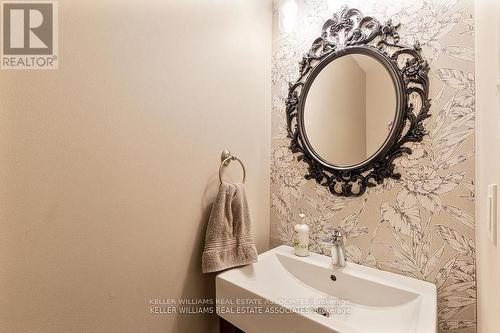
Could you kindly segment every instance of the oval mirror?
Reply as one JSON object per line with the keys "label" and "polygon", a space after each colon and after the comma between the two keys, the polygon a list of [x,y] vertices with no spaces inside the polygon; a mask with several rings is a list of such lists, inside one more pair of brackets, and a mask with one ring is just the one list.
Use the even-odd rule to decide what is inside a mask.
{"label": "oval mirror", "polygon": [[396,159],[412,153],[409,143],[422,141],[427,133],[424,120],[430,117],[429,80],[428,76],[429,64],[421,55],[421,46],[417,41],[411,46],[400,44],[399,25],[393,25],[391,20],[384,24],[354,8],[344,7],[323,24],[321,33],[312,43],[300,62],[298,80],[290,83],[285,104],[287,127],[287,136],[290,140],[290,149],[307,167],[305,178],[327,188],[332,194],[345,197],[360,197],[370,188],[383,184],[386,179],[401,179],[402,175],[395,164]]}
{"label": "oval mirror", "polygon": [[392,135],[397,118],[398,98],[394,80],[386,66],[376,58],[366,54],[356,53],[349,53],[334,59],[321,69],[312,82],[306,95],[303,113],[303,123],[305,135],[310,147],[317,156],[326,163],[338,167],[350,168],[359,166],[374,158],[386,144]]}

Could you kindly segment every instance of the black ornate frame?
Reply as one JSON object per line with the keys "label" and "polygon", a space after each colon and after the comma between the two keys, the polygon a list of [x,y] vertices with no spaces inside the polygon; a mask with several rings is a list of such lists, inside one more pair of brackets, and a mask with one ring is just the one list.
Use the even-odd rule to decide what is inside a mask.
{"label": "black ornate frame", "polygon": [[[286,105],[288,136],[291,141],[290,147],[293,153],[298,153],[298,160],[306,162],[308,166],[308,173],[304,176],[328,188],[332,194],[347,197],[364,195],[367,188],[382,184],[386,178],[400,179],[401,175],[395,169],[394,160],[404,154],[411,154],[412,150],[404,144],[412,142],[420,142],[427,133],[422,122],[430,116],[429,82],[428,77],[429,66],[420,53],[421,49],[418,41],[412,48],[399,44],[400,37],[397,31],[399,24],[394,26],[390,20],[383,25],[373,18],[364,15],[358,10],[345,7],[323,25],[321,36],[313,42],[311,48],[300,63],[300,76],[296,82],[290,84]],[[397,107],[394,125],[388,137],[380,149],[371,157],[361,163],[351,166],[337,166],[327,162],[316,153],[308,141],[304,128],[304,106],[310,86],[321,70],[332,61],[342,56],[353,53],[362,54],[374,57],[389,71],[396,89]]]}

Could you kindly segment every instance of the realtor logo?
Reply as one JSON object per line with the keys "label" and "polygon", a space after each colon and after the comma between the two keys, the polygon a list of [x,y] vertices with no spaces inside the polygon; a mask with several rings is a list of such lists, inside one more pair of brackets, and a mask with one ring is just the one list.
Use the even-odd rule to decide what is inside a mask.
{"label": "realtor logo", "polygon": [[58,3],[55,1],[14,1],[6,0],[1,2],[1,25],[2,29],[1,38],[1,55],[0,63],[2,69],[57,69],[58,65],[58,58],[57,54],[58,46]]}

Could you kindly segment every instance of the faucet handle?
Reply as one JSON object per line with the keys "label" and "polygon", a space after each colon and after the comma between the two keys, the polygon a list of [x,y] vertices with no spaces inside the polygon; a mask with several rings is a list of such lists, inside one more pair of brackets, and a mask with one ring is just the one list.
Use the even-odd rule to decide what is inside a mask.
{"label": "faucet handle", "polygon": [[323,241],[322,244],[326,246],[341,245],[343,244],[342,233],[340,229],[334,229],[332,232],[332,237]]}
{"label": "faucet handle", "polygon": [[343,237],[343,235],[340,229],[334,229],[332,233],[332,243],[335,244],[342,244],[343,242],[342,235]]}

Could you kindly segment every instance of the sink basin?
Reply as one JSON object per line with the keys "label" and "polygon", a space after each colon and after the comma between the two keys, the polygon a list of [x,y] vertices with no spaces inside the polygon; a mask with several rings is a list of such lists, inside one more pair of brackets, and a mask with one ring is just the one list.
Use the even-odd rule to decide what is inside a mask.
{"label": "sink basin", "polygon": [[353,333],[437,333],[436,288],[434,284],[395,274],[351,263],[342,268],[333,268],[330,257],[313,253],[306,257],[296,257],[291,246],[279,246],[260,255],[258,263],[222,272],[216,277],[217,313],[222,317],[247,333],[286,332],[308,332],[321,333],[326,332]]}

